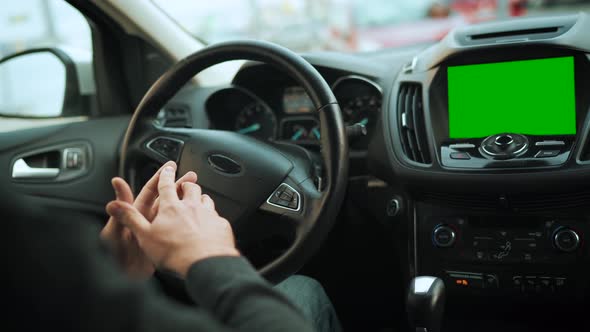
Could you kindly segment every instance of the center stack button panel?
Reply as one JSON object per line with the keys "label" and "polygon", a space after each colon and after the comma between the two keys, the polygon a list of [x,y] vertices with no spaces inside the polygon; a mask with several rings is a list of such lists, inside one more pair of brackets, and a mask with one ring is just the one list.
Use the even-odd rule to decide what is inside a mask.
{"label": "center stack button panel", "polygon": [[420,221],[417,248],[419,273],[436,275],[442,278],[452,291],[487,293],[495,295],[505,292],[527,294],[566,294],[575,290],[577,281],[582,275],[578,270],[587,268],[581,264],[586,261],[587,249],[584,245],[586,223],[579,220],[569,220],[556,218],[530,217],[518,220],[511,217],[491,216],[487,217],[461,216],[430,216]]}

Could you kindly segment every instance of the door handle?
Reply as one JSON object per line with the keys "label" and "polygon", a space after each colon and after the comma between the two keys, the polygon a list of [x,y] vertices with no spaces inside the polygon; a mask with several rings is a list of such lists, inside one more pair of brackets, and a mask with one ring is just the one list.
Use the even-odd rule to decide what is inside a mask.
{"label": "door handle", "polygon": [[34,168],[29,166],[24,159],[21,158],[16,161],[13,166],[12,171],[12,178],[21,178],[19,179],[28,178],[51,178],[55,177],[59,174],[60,168]]}

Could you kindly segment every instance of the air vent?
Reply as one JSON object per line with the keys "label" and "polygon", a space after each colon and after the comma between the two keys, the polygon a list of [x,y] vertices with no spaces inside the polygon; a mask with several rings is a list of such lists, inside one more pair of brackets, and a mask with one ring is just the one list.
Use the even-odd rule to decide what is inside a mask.
{"label": "air vent", "polygon": [[431,160],[428,147],[428,142],[425,128],[423,104],[422,93],[422,86],[417,83],[402,83],[398,94],[397,107],[398,121],[401,144],[404,152],[407,157],[413,161],[424,164],[429,164]]}
{"label": "air vent", "polygon": [[507,21],[482,23],[482,24],[466,26],[458,29],[453,33],[457,42],[462,45],[468,46],[498,44],[527,41],[529,42],[554,39],[562,35],[568,31],[580,20],[585,16],[578,15],[564,15],[566,16],[544,17],[530,17]]}
{"label": "air vent", "polygon": [[559,27],[544,27],[546,28],[528,29],[497,32],[479,34],[475,34],[471,36],[471,40],[489,39],[507,37],[511,37],[540,34],[547,34],[556,33],[559,31]]}
{"label": "air vent", "polygon": [[169,105],[164,108],[158,115],[157,119],[163,127],[182,128],[188,128],[192,127],[191,115],[189,107],[185,105]]}
{"label": "air vent", "polygon": [[439,192],[428,192],[428,191],[413,193],[418,200],[435,205],[443,205],[447,207],[466,209],[480,211],[508,211],[524,213],[556,213],[559,211],[565,211],[569,212],[573,209],[577,209],[590,206],[590,190],[585,190],[581,191],[568,193],[555,193],[541,194],[537,193],[521,194],[508,196],[478,193],[461,194],[457,193]]}
{"label": "air vent", "polygon": [[462,194],[443,192],[438,192],[425,191],[414,193],[414,196],[420,201],[436,205],[442,205],[455,208],[467,209],[481,211],[494,211],[497,209],[501,208],[501,206],[497,195],[477,193],[479,194],[469,193],[471,194]]}

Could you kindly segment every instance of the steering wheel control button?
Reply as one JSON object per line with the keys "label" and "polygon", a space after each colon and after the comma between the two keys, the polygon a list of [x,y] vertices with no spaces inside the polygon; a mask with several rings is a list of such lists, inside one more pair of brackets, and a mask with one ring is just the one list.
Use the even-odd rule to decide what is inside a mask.
{"label": "steering wheel control button", "polygon": [[554,246],[558,249],[563,252],[572,252],[578,249],[580,242],[580,238],[578,234],[574,230],[567,228],[560,228],[554,233],[553,238]]}
{"label": "steering wheel control button", "polygon": [[182,140],[174,138],[166,137],[157,137],[148,142],[146,146],[150,150],[170,160],[177,161],[178,157],[180,156],[180,152],[184,143]]}
{"label": "steering wheel control button", "polygon": [[281,200],[288,201],[290,202],[293,198],[293,194],[291,192],[287,191],[282,191],[279,196],[280,201]]}
{"label": "steering wheel control button", "polygon": [[433,230],[432,239],[435,246],[440,248],[444,248],[451,247],[455,243],[456,239],[456,235],[453,229],[448,226],[444,225],[439,225]]}
{"label": "steering wheel control button", "polygon": [[481,144],[480,149],[481,153],[495,159],[509,159],[517,157],[523,154],[527,151],[529,144],[527,137],[519,134],[498,134],[487,137]]}
{"label": "steering wheel control button", "polygon": [[299,204],[299,199],[298,195],[294,196],[293,197],[293,198],[289,204],[289,208],[293,209],[298,210]]}
{"label": "steering wheel control button", "polygon": [[298,211],[300,207],[301,200],[300,195],[297,191],[287,184],[283,183],[278,187],[272,195],[268,198],[267,203],[271,204],[271,205],[291,210]]}
{"label": "steering wheel control button", "polygon": [[461,160],[470,160],[471,158],[471,156],[466,152],[454,152],[450,153],[450,159]]}
{"label": "steering wheel control button", "polygon": [[560,152],[560,150],[540,150],[535,156],[535,158],[546,158],[553,157],[557,156]]}

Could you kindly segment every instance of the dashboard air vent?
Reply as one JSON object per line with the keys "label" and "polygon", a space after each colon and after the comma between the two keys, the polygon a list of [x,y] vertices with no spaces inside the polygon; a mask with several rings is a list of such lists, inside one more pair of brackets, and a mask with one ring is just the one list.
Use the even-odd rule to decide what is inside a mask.
{"label": "dashboard air vent", "polygon": [[413,161],[424,164],[429,164],[431,160],[428,147],[428,142],[425,128],[423,104],[422,93],[422,86],[417,83],[402,83],[398,94],[397,107],[398,124],[402,148],[406,156]]}
{"label": "dashboard air vent", "polygon": [[479,25],[460,27],[453,33],[456,41],[462,45],[473,45],[500,44],[516,42],[530,42],[544,40],[549,40],[560,36],[568,31],[579,21],[585,16],[578,15],[561,15],[553,17],[532,17],[515,20],[508,22],[490,22]]}
{"label": "dashboard air vent", "polygon": [[546,215],[566,213],[571,213],[572,209],[578,209],[586,207],[590,204],[590,188],[584,188],[586,189],[574,192],[538,193],[526,193],[508,196],[486,193],[454,193],[425,191],[413,193],[418,200],[426,203],[448,207],[472,210],[473,211],[507,211],[524,213],[529,214],[541,213]]}
{"label": "dashboard air vent", "polygon": [[555,33],[559,32],[559,27],[542,27],[544,28],[528,29],[518,30],[495,32],[476,34],[472,35],[471,38],[473,40],[487,39],[498,38],[519,36],[540,34]]}

